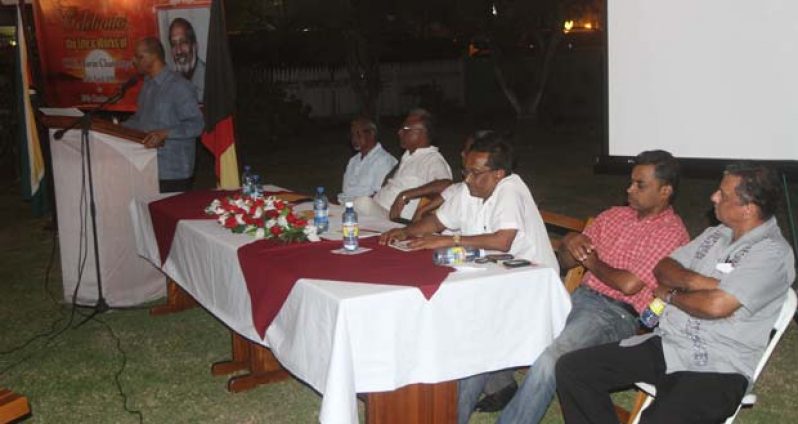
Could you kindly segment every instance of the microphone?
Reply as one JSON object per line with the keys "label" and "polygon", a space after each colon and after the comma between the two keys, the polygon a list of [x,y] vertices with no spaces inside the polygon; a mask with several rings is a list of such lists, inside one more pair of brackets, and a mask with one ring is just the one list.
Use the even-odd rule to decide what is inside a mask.
{"label": "microphone", "polygon": [[134,75],[131,77],[121,86],[120,87],[118,91],[118,95],[120,98],[124,96],[127,90],[128,90],[132,87],[137,83],[139,78],[137,75]]}
{"label": "microphone", "polygon": [[114,104],[123,98],[126,92],[138,82],[139,77],[138,75],[134,75],[121,85],[116,94],[109,98],[94,110],[88,112],[81,117],[76,119],[70,126],[60,129],[54,133],[54,139],[59,140],[62,138],[66,131],[75,128],[79,125],[85,125],[87,128],[91,121],[91,117],[93,113],[104,110],[104,107],[110,104]]}

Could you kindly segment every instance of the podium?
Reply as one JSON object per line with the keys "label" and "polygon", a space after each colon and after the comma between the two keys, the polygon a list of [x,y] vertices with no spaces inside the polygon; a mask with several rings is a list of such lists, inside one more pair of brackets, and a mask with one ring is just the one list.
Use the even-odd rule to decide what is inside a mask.
{"label": "podium", "polygon": [[[165,295],[166,276],[137,254],[133,228],[129,210],[131,202],[135,197],[151,197],[159,192],[156,149],[145,148],[141,142],[146,134],[103,120],[93,119],[89,136],[95,200],[100,271],[104,298],[110,307],[126,307],[154,300]],[[54,131],[71,126],[77,118],[61,116],[42,116],[39,121],[49,129],[59,233],[59,242],[64,298],[69,304],[80,279],[76,302],[82,305],[94,305],[98,298],[97,279],[89,201],[88,173],[82,156],[81,129],[68,130],[60,141],[53,138]],[[85,256],[85,265],[80,272],[80,258]]]}

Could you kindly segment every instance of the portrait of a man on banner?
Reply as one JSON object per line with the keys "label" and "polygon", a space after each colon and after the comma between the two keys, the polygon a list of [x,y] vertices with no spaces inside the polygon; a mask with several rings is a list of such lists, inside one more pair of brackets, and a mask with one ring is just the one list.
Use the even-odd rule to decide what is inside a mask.
{"label": "portrait of a man on banner", "polygon": [[197,91],[198,100],[202,101],[204,88],[208,31],[210,12],[207,6],[198,7],[193,5],[189,7],[159,7],[156,16],[159,35],[166,51],[167,65],[174,71],[179,73],[191,81]]}

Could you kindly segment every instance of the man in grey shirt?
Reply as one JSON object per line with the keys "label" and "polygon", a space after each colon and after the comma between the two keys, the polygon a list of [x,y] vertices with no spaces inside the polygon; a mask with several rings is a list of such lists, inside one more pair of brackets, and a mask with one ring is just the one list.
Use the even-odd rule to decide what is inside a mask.
{"label": "man in grey shirt", "polygon": [[158,149],[158,167],[160,188],[160,192],[186,191],[190,189],[194,171],[194,162],[196,146],[196,138],[202,133],[204,122],[199,106],[196,92],[191,83],[180,75],[166,68],[164,48],[156,37],[143,38],[137,45],[133,61],[139,72],[144,75],[145,80],[137,100],[137,111],[131,118],[124,122],[123,126],[136,129],[148,133],[143,142],[146,147]]}
{"label": "man in grey shirt", "polygon": [[783,237],[773,214],[779,198],[779,185],[775,174],[766,167],[739,163],[728,166],[719,188],[711,197],[720,225],[711,228],[658,264],[654,271],[660,285],[654,294],[668,302],[658,328],[651,334],[633,337],[622,341],[577,351],[562,357],[556,367],[558,392],[566,423],[618,422],[608,392],[641,381],[656,385],[657,395],[651,406],[643,412],[642,422],[721,422],[735,412],[750,383],[756,365],[766,349],[770,333],[795,276],[793,252]]}

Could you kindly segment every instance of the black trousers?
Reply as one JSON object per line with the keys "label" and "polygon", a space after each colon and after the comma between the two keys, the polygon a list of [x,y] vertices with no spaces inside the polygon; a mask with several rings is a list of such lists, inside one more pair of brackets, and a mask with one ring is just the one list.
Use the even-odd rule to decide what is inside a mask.
{"label": "black trousers", "polygon": [[655,400],[642,414],[640,423],[721,423],[736,410],[747,388],[747,380],[742,374],[682,372],[667,374],[660,337],[652,337],[643,343],[633,347],[621,347],[617,342],[571,352],[561,357],[556,366],[557,390],[566,423],[619,423],[610,396],[610,392],[630,387],[637,382],[646,382],[654,385],[657,390]]}
{"label": "black trousers", "polygon": [[162,193],[181,192],[190,191],[193,185],[193,178],[186,178],[188,179],[170,180],[159,180],[159,191]]}

